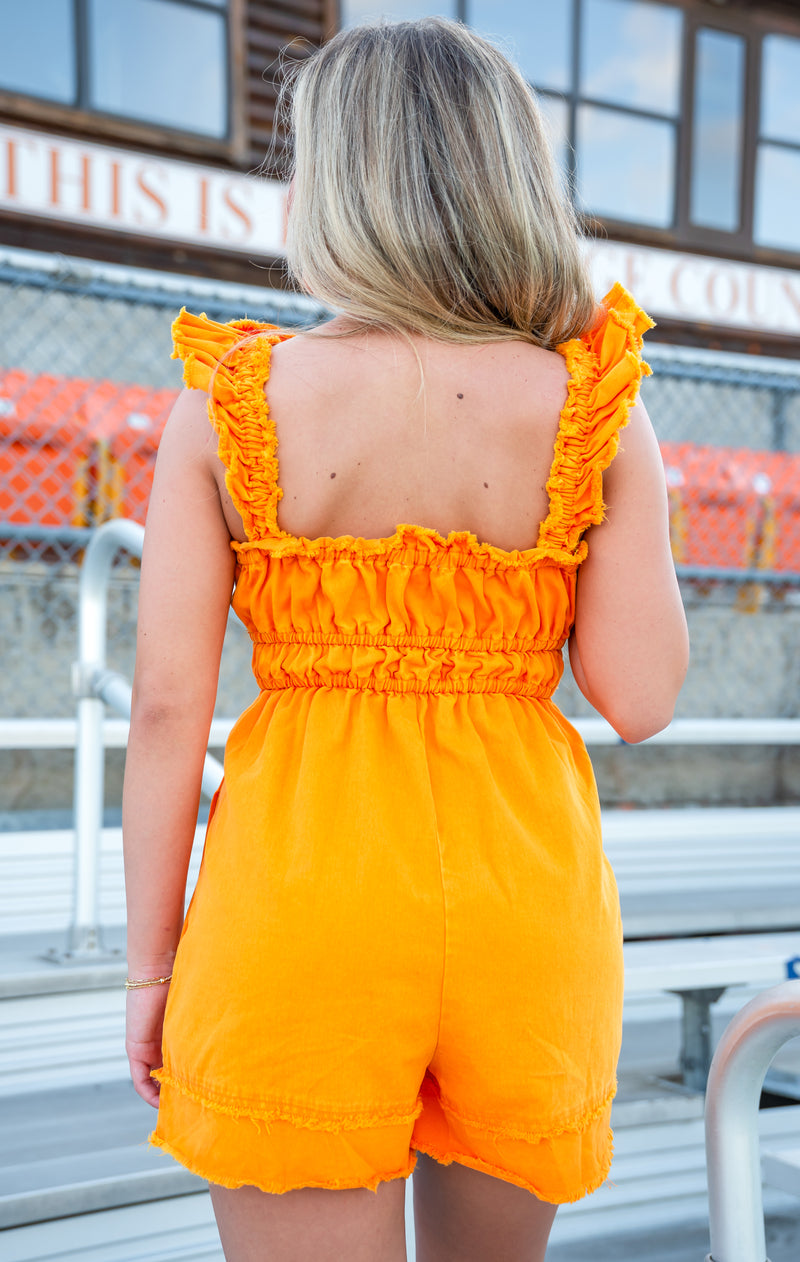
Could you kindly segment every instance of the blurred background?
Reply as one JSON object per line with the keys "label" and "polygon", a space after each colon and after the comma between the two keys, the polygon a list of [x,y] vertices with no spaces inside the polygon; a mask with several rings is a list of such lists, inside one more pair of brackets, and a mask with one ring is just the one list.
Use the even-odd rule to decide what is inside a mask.
{"label": "blurred background", "polygon": [[[648,1257],[649,1262],[684,1262],[708,1252],[702,1114],[708,1055],[725,1022],[750,995],[800,965],[800,77],[800,5],[793,0],[400,0],[385,7],[367,0],[0,0],[0,821],[0,1181],[0,1220],[9,1262],[222,1259],[204,1185],[143,1143],[153,1118],[128,1085],[122,1043],[124,906],[119,825],[124,751],[123,720],[106,724],[104,833],[97,840],[95,963],[65,957],[62,946],[76,916],[71,665],[76,658],[79,567],[93,529],[120,515],[144,521],[158,438],[181,383],[181,366],[171,359],[170,325],[182,306],[223,321],[244,316],[298,328],[327,314],[288,286],[284,273],[285,139],[275,112],[282,67],[362,18],[439,14],[464,21],[499,44],[536,89],[566,191],[579,211],[598,298],[619,279],[658,323],[645,342],[653,373],[641,387],[663,451],[673,549],[690,624],[693,657],[672,737],[628,748],[586,727],[622,902],[628,981],[613,1185],[557,1215],[552,1262]],[[800,1143],[800,1048],[777,1062],[758,1125],[776,1152]],[[110,577],[109,665],[132,677],[139,562],[121,552]],[[767,1244],[772,1262],[800,1257],[800,1149],[794,1175],[772,1157]],[[223,656],[215,738],[254,695],[247,634],[232,619]],[[570,718],[592,720],[567,671],[556,699]],[[200,830],[190,873],[190,890],[203,846]]]}

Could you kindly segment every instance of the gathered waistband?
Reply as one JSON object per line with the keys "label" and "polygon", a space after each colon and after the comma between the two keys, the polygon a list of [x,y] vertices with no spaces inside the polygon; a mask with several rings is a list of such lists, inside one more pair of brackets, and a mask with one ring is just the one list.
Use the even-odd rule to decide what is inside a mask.
{"label": "gathered waistband", "polygon": [[277,634],[254,636],[253,669],[261,690],[300,688],[339,688],[396,693],[500,693],[548,699],[556,689],[564,669],[560,646],[540,646],[518,641],[448,640],[444,637],[390,637],[317,633]]}

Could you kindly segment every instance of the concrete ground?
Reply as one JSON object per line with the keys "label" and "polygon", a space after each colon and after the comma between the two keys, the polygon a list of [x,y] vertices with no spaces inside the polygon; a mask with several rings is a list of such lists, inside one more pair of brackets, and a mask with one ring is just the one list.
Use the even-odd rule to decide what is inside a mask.
{"label": "concrete ground", "polygon": [[[624,1233],[598,1239],[551,1246],[547,1253],[547,1262],[704,1262],[709,1250],[708,1227],[704,1224],[697,1226],[679,1226],[668,1229],[660,1228],[648,1233]],[[784,1214],[766,1218],[766,1234],[769,1262],[797,1262],[800,1257],[800,1200],[796,1216]]]}

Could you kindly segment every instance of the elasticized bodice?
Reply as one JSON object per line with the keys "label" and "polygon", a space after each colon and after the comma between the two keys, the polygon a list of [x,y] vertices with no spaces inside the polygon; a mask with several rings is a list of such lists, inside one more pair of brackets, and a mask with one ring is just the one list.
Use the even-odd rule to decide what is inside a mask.
{"label": "elasticized bodice", "polygon": [[233,607],[252,636],[254,673],[262,691],[293,688],[344,688],[397,693],[502,693],[549,699],[562,676],[562,649],[574,620],[576,575],[588,549],[583,532],[603,518],[602,473],[617,451],[618,437],[648,366],[642,361],[642,334],[652,323],[627,292],[617,284],[604,299],[597,321],[584,336],[559,346],[569,370],[568,398],[562,412],[547,488],[550,507],[532,549],[506,551],[458,530],[445,537],[421,525],[400,524],[392,537],[372,540],[347,536],[311,540],[292,536],[278,527],[279,479],[276,435],[265,396],[272,345],[286,337],[271,326],[241,320],[225,325],[183,311],[174,324],[175,357],[184,359],[186,384],[209,392],[209,416],[217,433],[229,491],[246,527],[248,542],[232,544],[238,559]]}

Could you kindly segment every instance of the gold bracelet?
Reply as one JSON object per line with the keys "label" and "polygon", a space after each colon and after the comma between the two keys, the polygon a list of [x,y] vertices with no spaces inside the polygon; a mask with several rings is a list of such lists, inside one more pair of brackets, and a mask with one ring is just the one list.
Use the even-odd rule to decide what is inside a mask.
{"label": "gold bracelet", "polygon": [[171,972],[168,976],[135,980],[130,978],[126,978],[125,983],[126,990],[168,983],[171,979],[173,975]]}

